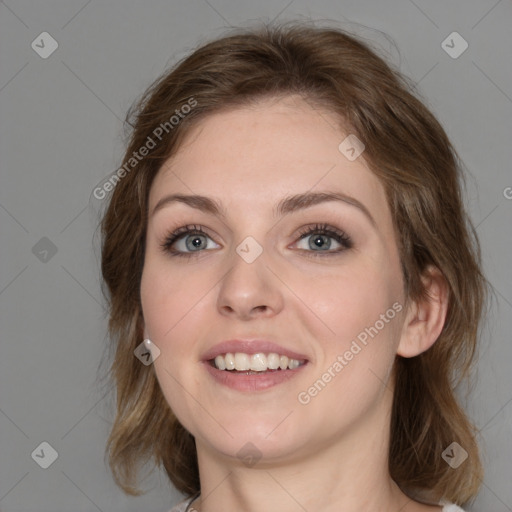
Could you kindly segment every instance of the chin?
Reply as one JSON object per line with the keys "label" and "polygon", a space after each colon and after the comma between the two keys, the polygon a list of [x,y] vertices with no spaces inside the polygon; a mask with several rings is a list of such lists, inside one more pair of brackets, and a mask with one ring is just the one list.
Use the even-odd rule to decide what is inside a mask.
{"label": "chin", "polygon": [[205,423],[201,423],[201,430],[195,438],[200,437],[212,447],[227,456],[242,458],[247,451],[249,456],[262,456],[266,459],[280,459],[298,451],[308,440],[303,427],[299,429],[298,425],[292,423],[293,413],[286,419],[290,411],[286,411],[278,415],[271,415],[265,418],[258,418],[256,413],[250,414],[242,419],[237,414],[230,417],[216,415],[216,420],[220,423],[214,431],[209,424],[205,430]]}

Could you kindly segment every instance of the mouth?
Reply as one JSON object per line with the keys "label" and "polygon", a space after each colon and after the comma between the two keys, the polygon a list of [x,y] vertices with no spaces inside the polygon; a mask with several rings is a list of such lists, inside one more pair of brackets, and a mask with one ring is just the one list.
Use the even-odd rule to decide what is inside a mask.
{"label": "mouth", "polygon": [[252,393],[265,390],[284,383],[298,375],[308,364],[308,359],[294,359],[278,353],[261,353],[250,354],[239,352],[228,352],[204,361],[204,367],[213,379],[213,381],[233,390]]}
{"label": "mouth", "polygon": [[304,354],[268,339],[233,339],[224,341],[215,345],[201,355],[202,366],[209,375],[211,384],[219,384],[232,390],[246,392],[253,392],[262,391],[292,379],[302,372],[310,363],[309,358]]}
{"label": "mouth", "polygon": [[229,352],[224,354],[219,354],[214,358],[207,361],[210,365],[218,370],[231,372],[237,374],[254,375],[266,373],[279,372],[296,369],[306,364],[308,360],[290,358],[285,355],[274,353],[261,353],[250,354],[239,352],[233,353]]}

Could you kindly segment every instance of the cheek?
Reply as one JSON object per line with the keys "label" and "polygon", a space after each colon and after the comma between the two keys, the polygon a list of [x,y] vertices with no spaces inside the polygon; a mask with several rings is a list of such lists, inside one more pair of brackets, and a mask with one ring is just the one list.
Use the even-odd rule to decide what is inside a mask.
{"label": "cheek", "polygon": [[212,286],[212,276],[204,272],[191,271],[183,270],[179,272],[171,271],[168,263],[150,257],[145,263],[141,283],[141,298],[143,314],[147,332],[152,341],[161,343],[164,348],[178,338],[183,339],[178,333],[182,332],[187,326],[196,325],[196,318],[201,311],[209,290]]}
{"label": "cheek", "polygon": [[189,419],[199,412],[190,409],[194,407],[184,390],[197,390],[197,361],[201,350],[193,341],[203,339],[206,333],[200,331],[200,326],[204,325],[204,318],[207,294],[212,285],[208,286],[208,276],[197,273],[171,272],[168,264],[159,262],[150,257],[146,260],[141,282],[141,298],[146,334],[161,352],[154,364],[156,376],[166,400],[174,412],[186,428],[190,427]]}
{"label": "cheek", "polygon": [[340,347],[355,337],[366,328],[373,326],[400,296],[395,283],[399,280],[390,270],[372,260],[359,257],[330,273],[308,273],[307,278],[305,273],[299,273],[293,281],[293,290],[302,303],[303,317],[309,319],[309,328],[327,341],[334,341],[339,343]]}
{"label": "cheek", "polygon": [[[298,397],[301,404],[309,400],[316,403],[309,410],[321,415],[324,408],[336,410],[336,417],[341,423],[349,416],[358,415],[382,396],[387,387],[383,384],[388,382],[394,360],[399,337],[401,311],[400,278],[397,268],[390,264],[380,264],[386,260],[359,256],[343,267],[327,276],[310,276],[307,280],[297,279],[296,286],[297,296],[306,297],[306,306],[298,316],[308,320],[304,330],[311,332],[318,342],[316,346],[317,363],[312,376],[301,390],[303,394]],[[311,315],[307,309],[314,311],[316,315]]]}
{"label": "cheek", "polygon": [[[323,418],[326,411],[330,411],[330,420],[334,429],[364,414],[377,405],[392,387],[388,383],[395,358],[401,315],[400,297],[385,274],[367,268],[358,272],[352,267],[351,272],[333,277],[321,283],[310,297],[311,307],[332,331],[317,344],[318,360],[313,372],[300,390],[297,399],[312,416]],[[315,332],[320,333],[317,320]]]}

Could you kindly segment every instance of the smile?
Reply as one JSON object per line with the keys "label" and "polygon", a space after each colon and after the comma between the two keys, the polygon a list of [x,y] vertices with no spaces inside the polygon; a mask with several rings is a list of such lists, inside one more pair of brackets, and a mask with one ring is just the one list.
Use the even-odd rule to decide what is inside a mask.
{"label": "smile", "polygon": [[220,354],[209,362],[219,370],[237,371],[257,373],[260,372],[265,372],[269,370],[293,370],[305,364],[306,360],[299,360],[275,353],[271,353],[267,354],[263,353],[249,354],[236,352],[238,353],[232,353]]}
{"label": "smile", "polygon": [[272,352],[267,354],[263,353],[250,354],[238,352],[233,353],[229,352],[225,354],[219,354],[213,359],[203,361],[204,367],[213,379],[218,383],[233,390],[245,392],[252,392],[263,391],[290,380],[309,365],[306,359],[298,360]]}

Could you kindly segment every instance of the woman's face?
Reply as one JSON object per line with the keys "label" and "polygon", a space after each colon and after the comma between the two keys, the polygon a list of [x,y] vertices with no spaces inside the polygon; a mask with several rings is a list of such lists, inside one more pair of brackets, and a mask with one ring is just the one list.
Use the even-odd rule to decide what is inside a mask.
{"label": "woman's face", "polygon": [[[168,160],[155,178],[150,192],[146,252],[141,287],[145,334],[161,352],[153,365],[163,394],[181,423],[195,436],[198,449],[222,456],[279,461],[290,460],[346,440],[381,432],[393,398],[390,376],[403,322],[403,284],[395,235],[383,187],[356,152],[349,140],[339,147],[349,134],[340,130],[337,118],[310,106],[296,96],[209,116],[191,131],[177,154]],[[192,234],[180,230],[173,242],[169,234],[188,226]],[[235,366],[235,370],[216,368],[211,364],[216,355],[217,366]],[[321,194],[337,194],[340,200],[322,198]],[[255,370],[248,375],[247,364]]]}

